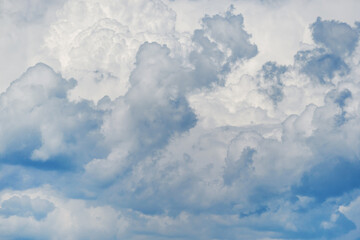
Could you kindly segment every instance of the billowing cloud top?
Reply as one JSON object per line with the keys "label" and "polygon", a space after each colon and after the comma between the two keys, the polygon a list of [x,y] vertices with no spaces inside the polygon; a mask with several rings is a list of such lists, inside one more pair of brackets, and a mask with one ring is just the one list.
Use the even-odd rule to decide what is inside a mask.
{"label": "billowing cloud top", "polygon": [[356,1],[329,1],[326,6],[321,0],[301,3],[297,1],[224,1],[152,0],[122,1],[72,0],[54,1],[34,0],[0,1],[0,21],[1,25],[0,48],[5,53],[1,56],[0,135],[0,239],[347,239],[357,239],[360,234],[360,51],[359,41],[360,27],[357,21]]}

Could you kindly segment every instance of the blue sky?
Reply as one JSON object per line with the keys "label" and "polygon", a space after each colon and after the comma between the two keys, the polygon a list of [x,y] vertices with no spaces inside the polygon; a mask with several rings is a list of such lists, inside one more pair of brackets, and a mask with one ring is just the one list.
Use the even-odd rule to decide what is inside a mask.
{"label": "blue sky", "polygon": [[0,92],[0,239],[7,239],[215,239],[360,239],[360,59],[358,10],[360,2],[353,0],[341,1],[249,0],[139,0],[135,1],[93,0],[0,0]]}

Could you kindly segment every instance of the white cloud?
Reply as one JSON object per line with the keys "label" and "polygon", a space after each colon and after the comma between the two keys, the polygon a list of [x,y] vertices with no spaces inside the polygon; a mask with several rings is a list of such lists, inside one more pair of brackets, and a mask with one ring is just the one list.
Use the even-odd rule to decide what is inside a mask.
{"label": "white cloud", "polygon": [[[352,23],[356,15],[348,0],[338,10],[334,1],[295,1],[230,1],[226,2],[177,0],[173,1],[92,1],[70,0],[64,4],[46,5],[40,1],[32,2],[29,12],[17,3],[4,2],[8,7],[2,20],[9,29],[20,21],[27,30],[39,27],[28,59],[18,63],[23,66],[38,59],[44,62],[31,67],[0,95],[0,186],[1,191],[0,236],[4,238],[83,239],[113,238],[120,239],[243,239],[334,238],[345,235],[350,239],[358,232],[351,232],[358,223],[352,212],[356,212],[360,182],[357,177],[360,172],[359,153],[359,64],[358,27]],[[14,48],[5,36],[2,48]],[[21,68],[17,66],[13,72],[3,73],[9,76]],[[53,19],[47,16],[57,8]],[[12,63],[20,57],[14,53]],[[326,6],[319,14],[318,6]],[[17,28],[19,37],[24,33]]]}
{"label": "white cloud", "polygon": [[[101,137],[98,130],[102,121],[101,116],[101,112],[94,109],[92,105],[88,102],[71,103],[67,98],[68,91],[76,85],[76,81],[72,79],[68,81],[62,78],[60,74],[56,74],[51,68],[43,64],[39,64],[28,69],[20,78],[13,82],[9,88],[0,97],[1,127],[1,160],[9,163],[16,162],[25,163],[31,161],[45,161],[49,160],[58,161],[65,165],[72,166],[74,163],[72,159],[75,155],[79,162],[86,162],[89,157],[96,151],[97,141],[97,137]],[[79,149],[86,149],[92,145],[93,150],[83,152]]]}
{"label": "white cloud", "polygon": [[57,21],[51,26],[45,41],[44,51],[48,54],[38,57],[42,61],[48,62],[56,69],[61,70],[66,78],[73,77],[77,79],[79,84],[71,94],[71,98],[76,99],[83,98],[99,100],[106,95],[115,98],[126,93],[129,86],[128,79],[131,72],[134,68],[136,54],[140,45],[147,41],[155,41],[161,44],[167,44],[170,48],[182,53],[182,47],[178,42],[180,37],[174,29],[176,14],[163,3],[157,0],[145,1],[87,1],[78,0],[67,2],[64,7],[57,12]]}
{"label": "white cloud", "polygon": [[44,37],[46,34],[51,23],[56,20],[56,10],[62,6],[65,0],[0,0],[0,22],[1,26],[0,31],[0,49],[1,53],[0,60],[0,76],[1,80],[0,85],[0,92],[5,91],[9,84],[26,70],[30,66],[34,65],[39,61],[36,61],[35,56],[40,54],[42,46],[44,42]]}

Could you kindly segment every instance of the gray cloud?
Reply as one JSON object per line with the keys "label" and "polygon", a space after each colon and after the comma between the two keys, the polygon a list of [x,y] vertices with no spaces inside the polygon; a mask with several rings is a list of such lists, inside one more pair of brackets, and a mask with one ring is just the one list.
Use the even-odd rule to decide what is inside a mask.
{"label": "gray cloud", "polygon": [[10,198],[11,199],[6,200],[1,203],[0,214],[8,217],[12,216],[29,217],[33,217],[37,220],[40,220],[46,217],[48,213],[54,210],[54,205],[50,202],[46,200],[38,198],[32,199],[27,196],[23,196],[19,197],[15,196]]}
{"label": "gray cloud", "polygon": [[[359,107],[360,87],[358,83],[358,30],[343,22],[318,20],[310,26],[314,44],[298,51],[293,64],[285,66],[273,61],[266,62],[251,75],[247,70],[256,61],[261,49],[251,42],[251,36],[245,29],[243,16],[231,11],[204,17],[192,35],[177,32],[175,13],[161,1],[113,2],[79,1],[68,1],[58,13],[58,20],[51,28],[45,44],[50,54],[43,59],[58,61],[59,74],[46,64],[36,64],[14,81],[0,97],[0,187],[1,191],[0,236],[5,238],[120,239],[290,239],[320,238],[333,239],[357,231],[359,220],[351,212],[357,210],[359,187],[357,177],[359,170]],[[42,16],[39,9],[22,17],[34,21]],[[91,91],[98,92],[96,104],[80,97],[90,95]],[[68,76],[79,76],[80,89],[76,87],[77,82]],[[122,89],[106,89],[121,85]]]}
{"label": "gray cloud", "polygon": [[89,102],[71,103],[67,98],[67,92],[76,85],[76,80],[64,80],[60,75],[55,73],[51,68],[43,64],[38,64],[31,68],[17,80],[13,82],[6,92],[0,96],[0,107],[2,127],[1,150],[1,161],[10,164],[19,164],[39,166],[46,165],[50,168],[54,164],[54,168],[61,168],[70,169],[89,160],[101,152],[96,150],[99,145],[96,139],[101,136],[98,130],[102,122],[101,116],[101,112],[94,109]]}

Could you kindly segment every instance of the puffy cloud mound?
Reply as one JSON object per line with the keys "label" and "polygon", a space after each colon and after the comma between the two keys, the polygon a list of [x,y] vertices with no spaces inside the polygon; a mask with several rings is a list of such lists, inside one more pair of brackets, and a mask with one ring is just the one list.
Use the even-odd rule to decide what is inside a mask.
{"label": "puffy cloud mound", "polygon": [[[195,43],[200,45],[200,49],[195,49],[190,53],[189,57],[193,67],[184,66],[184,62],[179,56],[171,57],[169,48],[155,43],[145,43],[141,45],[136,56],[136,66],[129,79],[130,87],[124,97],[119,97],[113,104],[111,113],[105,117],[105,121],[102,129],[108,144],[113,145],[113,152],[109,155],[113,166],[120,170],[116,174],[121,174],[138,161],[166,145],[171,137],[186,131],[195,126],[197,119],[188,102],[187,95],[199,88],[209,87],[223,80],[223,66],[245,57],[250,58],[256,54],[256,47],[248,42],[249,35],[242,28],[242,15],[235,16],[228,12],[226,17],[216,16],[212,18],[208,17],[203,20],[204,24],[203,29],[195,31],[193,39]],[[200,38],[211,46],[198,41],[198,33],[212,32],[211,28],[218,23],[228,25],[233,28],[239,29],[236,37],[245,39],[239,44],[245,48],[249,48],[252,52],[248,55],[234,57],[225,55],[225,50],[220,50],[220,45],[226,37],[231,38],[232,31],[225,32],[217,41],[210,42],[209,38],[204,36]],[[108,160],[96,159],[87,165],[87,171],[92,174],[98,175],[95,170],[104,167],[108,169]],[[228,45],[230,50],[237,51],[240,47],[234,42]],[[217,53],[221,55],[222,62],[218,62]]]}
{"label": "puffy cloud mound", "polygon": [[18,79],[12,83],[6,91],[0,97],[1,127],[1,162],[8,164],[22,164],[32,166],[70,169],[89,160],[100,153],[98,139],[102,137],[99,132],[99,128],[102,122],[101,112],[94,109],[90,102],[84,101],[76,103],[70,102],[67,98],[67,92],[77,84],[75,80],[66,80],[52,70],[49,66],[40,63],[35,66],[30,68]]}
{"label": "puffy cloud mound", "polygon": [[359,36],[358,30],[353,28],[347,24],[335,21],[323,21],[319,17],[316,22],[313,24],[311,26],[313,33],[313,38],[315,42],[321,44],[337,55],[344,55],[351,54],[355,49],[357,45]]}
{"label": "puffy cloud mound", "polygon": [[349,71],[349,66],[344,62],[344,57],[352,54],[358,44],[359,34],[359,30],[348,25],[349,24],[333,21],[323,21],[319,17],[316,22],[311,25],[313,40],[322,47],[311,51],[299,52],[296,57],[298,61],[305,62],[305,66],[303,68],[303,72],[323,83],[329,82],[337,74],[342,76],[347,74]]}
{"label": "puffy cloud mound", "polygon": [[134,67],[135,59],[139,46],[146,41],[155,41],[168,46],[181,52],[183,47],[178,43],[178,37],[175,31],[175,13],[159,0],[150,0],[133,1],[129,0],[119,1],[76,0],[66,2],[63,8],[57,12],[58,18],[56,22],[52,24],[45,40],[46,57],[39,55],[39,60],[51,62],[54,69],[61,70],[66,78],[75,77],[79,85],[70,93],[73,99],[84,98],[98,100],[107,95],[114,99],[118,96],[126,93],[129,86],[128,79],[130,74]]}
{"label": "puffy cloud mound", "polygon": [[191,52],[190,57],[190,61],[198,70],[194,72],[195,76],[193,77],[203,85],[202,81],[209,81],[208,85],[213,81],[221,82],[222,79],[217,79],[219,74],[229,71],[230,64],[235,62],[237,60],[253,58],[257,53],[257,47],[249,42],[250,35],[244,30],[242,15],[233,15],[229,10],[225,16],[216,15],[212,17],[207,16],[202,19],[202,29],[195,30],[193,37],[193,41],[200,47],[200,51]]}
{"label": "puffy cloud mound", "polygon": [[40,220],[46,217],[48,213],[54,210],[54,205],[50,202],[46,200],[37,198],[33,199],[27,196],[23,196],[19,197],[15,196],[7,200],[3,201],[1,205],[0,214],[7,217],[14,216],[29,217],[33,217],[37,220]]}
{"label": "puffy cloud mound", "polygon": [[[268,60],[251,74],[246,69],[259,59],[260,48],[254,43],[246,27],[246,19],[233,8],[222,14],[205,15],[192,33],[179,32],[176,27],[176,13],[163,1],[95,1],[71,0],[60,9],[44,40],[44,53],[34,57],[45,61],[29,68],[0,95],[0,237],[6,239],[269,239],[356,239],[359,233],[360,151],[360,93],[359,28],[344,22],[319,18],[308,26],[314,43],[298,49],[292,64],[285,65]],[[44,17],[35,10],[22,17],[31,21]]]}

